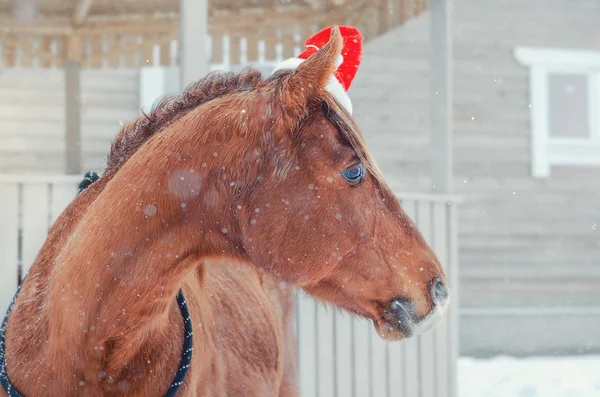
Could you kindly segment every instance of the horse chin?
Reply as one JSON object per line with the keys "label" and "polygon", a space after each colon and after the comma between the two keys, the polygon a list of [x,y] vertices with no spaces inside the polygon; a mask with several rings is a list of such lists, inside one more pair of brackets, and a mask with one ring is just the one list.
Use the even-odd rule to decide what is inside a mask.
{"label": "horse chin", "polygon": [[391,322],[387,321],[384,314],[383,315],[378,313],[379,305],[375,304],[370,310],[352,306],[340,306],[342,309],[372,322],[376,331],[381,338],[386,341],[397,341],[411,337],[414,333],[414,324],[404,327],[396,327],[392,326]]}
{"label": "horse chin", "polygon": [[382,317],[373,321],[375,327],[380,337],[387,341],[395,341],[412,337],[421,334],[430,330],[439,324],[444,317],[446,306],[435,306],[426,316],[419,318],[412,318],[408,316],[400,318],[391,318],[385,311]]}
{"label": "horse chin", "polygon": [[412,328],[405,327],[405,329],[392,326],[390,322],[389,322],[382,319],[378,320],[372,320],[377,333],[383,340],[391,342],[409,338],[413,335]]}

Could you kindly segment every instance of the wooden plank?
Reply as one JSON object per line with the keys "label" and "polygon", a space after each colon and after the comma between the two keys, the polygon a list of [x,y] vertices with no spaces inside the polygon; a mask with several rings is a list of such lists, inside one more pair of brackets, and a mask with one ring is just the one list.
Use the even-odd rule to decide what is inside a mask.
{"label": "wooden plank", "polygon": [[250,37],[246,37],[246,49],[247,61],[250,62],[254,63],[258,62],[259,57],[258,55],[259,41],[259,37],[255,36],[248,36]]}
{"label": "wooden plank", "polygon": [[23,184],[22,237],[22,275],[25,276],[38,254],[47,236],[50,214],[48,185],[44,183]]}
{"label": "wooden plank", "polygon": [[459,273],[458,250],[458,244],[457,240],[458,234],[458,220],[457,222],[458,210],[457,205],[452,205],[447,208],[448,240],[449,258],[447,268],[448,285],[454,286],[451,293],[452,295],[446,316],[448,324],[447,343],[449,355],[448,359],[449,363],[449,372],[448,376],[449,380],[447,390],[448,397],[456,397],[458,394],[458,387],[457,382],[458,378],[457,369],[460,348],[459,337],[459,302],[460,298],[459,289]]}
{"label": "wooden plank", "polygon": [[260,39],[257,43],[257,62],[260,66],[261,65],[266,63],[266,54],[265,41]]}
{"label": "wooden plank", "polygon": [[241,60],[241,45],[240,43],[241,37],[237,36],[230,36],[230,45],[229,50],[230,50],[229,54],[230,60],[231,65],[236,65],[240,64]]}
{"label": "wooden plank", "polygon": [[271,35],[272,36],[268,36],[264,37],[265,47],[265,59],[268,61],[275,61],[276,59],[276,48],[278,41],[276,37]]}
{"label": "wooden plank", "polygon": [[416,203],[416,216],[415,221],[424,238],[431,247],[432,244],[433,237],[432,222],[432,215],[433,210],[432,203],[425,201],[420,201]]}
{"label": "wooden plank", "polygon": [[418,199],[408,199],[404,197],[406,196],[400,195],[399,196],[400,200],[402,208],[403,208],[407,216],[416,223],[417,221],[417,205],[416,200]]}
{"label": "wooden plank", "polygon": [[[296,371],[299,378],[299,372],[301,357],[299,342],[300,328],[299,314],[300,310],[300,300],[304,298],[305,294],[304,292],[297,288],[294,289],[295,299],[295,307],[294,326],[294,330],[296,338],[296,352],[297,350],[296,359]],[[298,390],[300,390],[300,382],[298,378]]]}
{"label": "wooden plank", "polygon": [[137,70],[125,69],[119,70],[86,70],[82,71],[82,88],[86,94],[88,90],[111,93],[115,95],[121,95],[121,91],[127,91],[131,95],[130,91],[135,91],[137,88],[139,83],[135,80],[139,72]]}
{"label": "wooden plank", "polygon": [[301,25],[297,25],[294,35],[295,44],[294,45],[294,56],[298,55],[305,50],[305,40],[320,29],[316,29],[316,25],[312,24],[307,24],[303,26]]}
{"label": "wooden plank", "polygon": [[19,228],[18,224],[19,206],[19,197],[18,184],[14,183],[0,183],[0,197],[2,197],[2,205],[0,205],[0,313],[5,313],[14,294],[18,285],[18,244]]}
{"label": "wooden plank", "polygon": [[44,153],[59,153],[64,150],[64,146],[60,140],[60,136],[56,137],[48,136],[39,136],[33,141],[31,136],[13,135],[3,134],[0,138],[1,145],[0,146],[0,153],[4,154],[5,153],[16,152],[21,153],[25,152]]}
{"label": "wooden plank", "polygon": [[[5,120],[25,122],[30,119],[34,113],[36,118],[49,122],[61,122],[63,118],[59,112],[57,115],[56,111],[60,111],[62,107],[49,104],[46,108],[34,105],[27,108],[28,105],[16,107],[6,107],[0,108],[0,118]],[[35,112],[39,109],[39,113]]]}
{"label": "wooden plank", "polygon": [[75,197],[77,192],[77,185],[74,183],[55,183],[51,185],[52,189],[51,194],[51,224],[53,224],[58,217],[64,210],[72,201]]}
{"label": "wooden plank", "polygon": [[404,394],[399,395],[412,396],[420,396],[420,368],[419,345],[418,337],[412,337],[402,342],[404,343],[404,360],[403,365],[405,369],[404,374]]}
{"label": "wooden plank", "polygon": [[407,2],[410,0],[393,0],[396,13],[395,18],[396,25],[401,25],[405,23],[408,17],[407,14]]}
{"label": "wooden plank", "polygon": [[170,48],[171,44],[170,41],[160,44],[160,66],[170,66],[171,64],[171,59]]}
{"label": "wooden plank", "polygon": [[102,68],[102,63],[105,58],[104,48],[102,44],[103,36],[90,36],[88,38],[90,50],[88,67],[95,69]]}
{"label": "wooden plank", "polygon": [[409,0],[409,18],[412,18],[418,15],[418,0]]}
{"label": "wooden plank", "polygon": [[430,39],[432,49],[430,53],[431,68],[430,81],[430,124],[432,148],[431,161],[431,172],[433,191],[441,193],[448,193],[452,191],[453,171],[452,117],[453,119],[452,97],[452,0],[432,0],[430,11]]}
{"label": "wooden plank", "polygon": [[19,65],[20,67],[29,68],[33,66],[34,52],[34,48],[33,43],[34,37],[30,36],[21,37],[18,43],[19,44],[20,54]]}
{"label": "wooden plank", "polygon": [[371,324],[370,328],[371,348],[371,360],[370,364],[371,368],[371,396],[376,397],[391,397],[388,393],[388,374],[389,374],[387,346],[389,342],[387,342],[380,337],[374,327]]}
{"label": "wooden plank", "polygon": [[[403,388],[405,396],[419,396],[420,391],[419,384],[420,374],[419,351],[419,347],[417,338],[413,337],[404,341],[404,360],[403,364],[404,370],[404,383]],[[418,221],[417,216],[417,205],[415,201],[411,200],[403,200],[402,205],[406,213],[415,223]]]}
{"label": "wooden plank", "polygon": [[[448,333],[448,319],[446,316],[434,332],[435,343],[436,373],[437,397],[445,397],[449,382],[449,368],[457,363],[451,362],[449,358]],[[434,251],[440,260],[446,272],[450,262],[448,246],[448,234],[450,230],[448,223],[448,205],[441,203],[435,203],[433,206],[433,247]],[[453,291],[459,286],[448,285],[452,299]]]}
{"label": "wooden plank", "polygon": [[391,23],[390,12],[390,0],[378,0],[378,24],[377,28],[378,30],[378,34],[382,34],[390,30]]}
{"label": "wooden plank", "polygon": [[120,53],[120,68],[134,68],[137,66],[135,50],[137,47],[137,43],[134,38],[134,37],[130,35],[121,36],[120,44],[118,50]]}
{"label": "wooden plank", "polygon": [[[31,23],[24,23],[11,16],[2,13],[0,16],[0,25],[5,31],[9,31],[14,34],[20,35],[21,34],[40,34],[63,35],[68,35],[72,33],[72,28],[68,24],[68,20],[61,18],[38,18]],[[8,2],[2,2],[2,4],[6,4]]]}
{"label": "wooden plank", "polygon": [[317,396],[334,396],[335,390],[335,359],[334,355],[335,351],[334,319],[335,313],[328,307],[323,304],[317,304],[317,364],[316,368],[317,372]]}
{"label": "wooden plank", "polygon": [[66,131],[65,139],[66,147],[65,153],[66,157],[66,174],[81,174],[81,152],[80,148],[81,142],[81,91],[80,87],[81,69],[80,65],[77,61],[69,60],[65,66],[65,109]]}
{"label": "wooden plank", "polygon": [[[420,373],[420,395],[423,397],[434,397],[435,392],[434,388],[434,384],[436,380],[436,359],[434,350],[435,348],[435,334],[430,330],[418,336]],[[417,203],[417,226],[426,241],[431,245],[433,240],[432,219],[432,204],[426,201],[422,201]]]}
{"label": "wooden plank", "polygon": [[307,296],[303,296],[299,298],[298,318],[298,344],[299,364],[298,368],[299,374],[299,383],[301,395],[312,396],[316,396],[317,390],[317,360],[316,351],[317,347],[316,338],[316,302],[311,298]]}
{"label": "wooden plank", "polygon": [[74,8],[72,19],[73,21],[73,25],[79,25],[83,23],[87,17],[91,8],[93,0],[80,0],[76,2],[75,10]]}
{"label": "wooden plank", "polygon": [[[42,36],[40,39],[40,43],[38,49],[39,52],[45,54],[50,54],[52,53],[51,48],[52,42],[54,38],[51,36]],[[52,61],[48,58],[41,58],[40,61],[40,66],[43,68],[50,68],[52,65]]]}
{"label": "wooden plank", "polygon": [[231,66],[231,43],[232,39],[230,36],[226,35],[223,38],[222,60],[222,68],[225,70],[229,70]]}
{"label": "wooden plank", "polygon": [[52,54],[53,56],[52,63],[55,68],[63,68],[65,63],[67,49],[66,51],[66,37],[58,36],[53,38],[53,50]]}
{"label": "wooden plank", "polygon": [[178,48],[178,41],[176,40],[171,40],[170,43],[170,52],[169,52],[171,60],[169,66],[175,67],[179,66],[180,68],[180,62]]}
{"label": "wooden plank", "polygon": [[[2,53],[3,57],[3,65],[7,68],[11,68],[16,66],[16,61],[17,47],[12,45],[7,45],[6,42],[3,42],[3,49]],[[6,41],[12,42],[16,42],[16,38],[14,34],[6,34]]]}
{"label": "wooden plank", "polygon": [[355,395],[353,392],[353,342],[352,338],[353,328],[352,318],[350,314],[337,309],[334,320],[335,330],[335,388],[336,390],[335,397],[346,397]]}
{"label": "wooden plank", "polygon": [[[64,127],[58,122],[54,122],[46,120],[39,120],[28,122],[25,120],[0,120],[0,140],[4,141],[6,140],[10,141],[14,138],[21,138],[28,139],[32,143],[32,137],[52,138],[60,140],[64,134]],[[2,142],[0,145],[0,150],[10,143],[8,142]],[[0,102],[0,106],[8,107],[8,105]],[[21,105],[26,107],[26,104]]]}
{"label": "wooden plank", "polygon": [[400,20],[399,12],[400,14],[399,5],[399,0],[389,0],[389,6],[390,14],[389,18],[390,24],[390,28],[394,28],[399,25],[399,18]]}
{"label": "wooden plank", "polygon": [[105,52],[105,56],[104,58],[108,69],[114,69],[119,68],[119,57],[117,49],[119,48],[120,44],[120,37],[116,35],[106,35],[104,40],[106,45]]}
{"label": "wooden plank", "polygon": [[282,29],[280,38],[279,42],[282,46],[283,54],[282,52],[283,59],[290,58],[294,56],[294,48],[296,45],[296,41],[294,37],[295,32],[291,29]]}
{"label": "wooden plank", "polygon": [[218,15],[211,16],[210,25],[210,32],[231,32],[232,21],[235,25],[235,32],[239,34],[250,34],[254,32],[259,28],[261,32],[268,31],[273,31],[282,27],[287,28],[290,26],[302,26],[318,24],[325,26],[339,23],[335,22],[348,13],[348,2],[345,2],[333,7],[337,8],[327,13],[319,13],[310,7],[305,7],[303,11],[299,10],[292,12],[282,12],[274,7],[273,10],[249,10],[246,8],[238,12],[227,13],[223,12]]}
{"label": "wooden plank", "polygon": [[144,65],[143,60],[143,49],[147,47],[152,48],[152,42],[144,43],[144,37],[136,34],[133,38],[132,42],[135,43],[135,46],[132,50],[132,54],[134,62],[132,65],[133,68],[137,69]]}
{"label": "wooden plank", "polygon": [[403,395],[403,389],[405,384],[404,375],[404,341],[399,341],[397,342],[390,342],[388,345],[388,351],[389,373],[388,383],[389,397],[399,397]]}
{"label": "wooden plank", "polygon": [[223,43],[223,36],[219,35],[212,35],[211,54],[211,58],[210,60],[211,64],[221,64],[223,61],[223,50],[224,52]]}
{"label": "wooden plank", "polygon": [[86,23],[77,29],[78,33],[92,36],[94,35],[115,34],[128,35],[163,34],[177,28],[177,23],[173,21],[166,21],[154,20],[150,22],[146,19],[142,21],[127,21],[127,20],[114,23],[107,21],[101,22],[99,21]]}
{"label": "wooden plank", "polygon": [[83,42],[80,36],[74,35],[67,38],[66,45],[66,49],[65,58],[68,60],[82,61],[83,57]]}
{"label": "wooden plank", "polygon": [[191,83],[198,80],[206,75],[209,69],[208,36],[208,0],[180,0],[180,4],[179,21],[180,25],[179,36],[179,62],[181,69],[181,87],[185,87]]}
{"label": "wooden plank", "polygon": [[157,43],[151,46],[144,46],[142,49],[142,66],[151,66],[158,67],[160,64],[160,42],[159,44],[160,38],[157,36],[152,39]]}
{"label": "wooden plank", "polygon": [[239,40],[240,46],[240,55],[239,64],[242,65],[247,65],[248,63],[248,43],[246,38],[244,37],[240,37],[240,42]]}
{"label": "wooden plank", "polygon": [[354,395],[359,396],[369,396],[371,388],[371,371],[370,364],[371,360],[370,355],[370,327],[372,326],[368,320],[358,317],[353,317],[353,335],[354,353],[353,362],[354,374],[353,378],[354,386]]}

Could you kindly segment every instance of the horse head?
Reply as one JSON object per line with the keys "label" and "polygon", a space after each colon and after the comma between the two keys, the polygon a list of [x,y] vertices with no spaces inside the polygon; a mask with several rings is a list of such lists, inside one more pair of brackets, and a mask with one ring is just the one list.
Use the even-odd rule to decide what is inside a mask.
{"label": "horse head", "polygon": [[[187,129],[202,129],[211,124],[217,132],[217,140],[223,139],[222,152],[215,150],[211,159],[213,176],[220,172],[221,189],[207,186],[208,191],[196,205],[207,208],[219,201],[218,220],[212,221],[218,235],[232,243],[238,252],[261,269],[301,288],[314,297],[372,320],[379,334],[387,340],[401,339],[423,331],[438,321],[448,304],[448,291],[445,274],[436,256],[386,183],[367,147],[360,131],[349,112],[327,89],[338,66],[343,42],[338,28],[331,30],[329,42],[290,71],[278,71],[253,90],[222,99],[221,106],[212,109],[232,108],[235,112],[207,111],[185,121]],[[172,193],[189,189],[190,184],[172,183]],[[224,132],[231,135],[224,139]]]}
{"label": "horse head", "polygon": [[[339,76],[340,54],[345,54],[340,29],[330,29],[326,43],[301,61],[294,70],[280,70],[264,80],[256,71],[222,77],[210,75],[120,133],[113,145],[106,174],[114,176],[82,216],[75,232],[56,260],[74,268],[83,261],[107,263],[106,267],[93,267],[94,279],[109,282],[117,272],[121,278],[132,277],[131,285],[142,283],[149,296],[155,296],[157,286],[170,286],[164,292],[165,306],[178,288],[178,280],[211,257],[241,259],[307,292],[316,298],[372,320],[379,334],[390,341],[417,334],[437,323],[447,306],[449,295],[444,272],[436,256],[384,180],[356,124],[338,90],[331,90],[333,77]],[[144,266],[153,271],[140,272],[136,266]],[[75,249],[83,244],[85,251]]]}

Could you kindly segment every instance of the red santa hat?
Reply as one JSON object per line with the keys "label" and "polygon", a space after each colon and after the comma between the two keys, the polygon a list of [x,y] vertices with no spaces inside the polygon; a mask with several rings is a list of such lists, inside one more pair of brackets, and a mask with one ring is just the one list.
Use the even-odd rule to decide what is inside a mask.
{"label": "red santa hat", "polygon": [[[338,26],[343,40],[343,47],[340,56],[337,61],[337,68],[327,84],[326,88],[340,103],[352,115],[352,104],[347,92],[357,72],[362,56],[362,36],[357,28],[347,26]],[[296,57],[285,60],[278,65],[274,71],[290,69],[295,69],[310,56],[315,53],[329,41],[334,26],[330,26],[308,38],[305,43],[306,50]]]}

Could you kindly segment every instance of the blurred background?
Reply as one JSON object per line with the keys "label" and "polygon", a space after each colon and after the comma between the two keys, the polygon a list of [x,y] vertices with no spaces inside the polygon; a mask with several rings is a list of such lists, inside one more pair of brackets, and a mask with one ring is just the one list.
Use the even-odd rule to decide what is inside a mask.
{"label": "blurred background", "polygon": [[438,329],[416,339],[391,345],[379,341],[367,322],[328,310],[299,294],[297,328],[302,396],[413,397],[474,396],[600,396],[600,90],[600,0],[66,0],[0,0],[0,309],[3,313],[43,242],[49,226],[76,194],[76,186],[87,169],[102,172],[110,143],[122,125],[133,120],[165,94],[175,93],[212,70],[240,70],[250,64],[268,75],[279,62],[302,52],[304,39],[326,26],[342,23],[359,27],[365,38],[363,61],[350,92],[356,118],[386,178],[441,259],[450,276],[453,299],[450,315]]}

